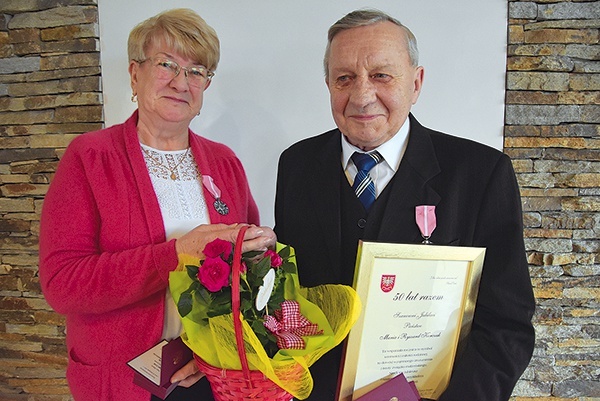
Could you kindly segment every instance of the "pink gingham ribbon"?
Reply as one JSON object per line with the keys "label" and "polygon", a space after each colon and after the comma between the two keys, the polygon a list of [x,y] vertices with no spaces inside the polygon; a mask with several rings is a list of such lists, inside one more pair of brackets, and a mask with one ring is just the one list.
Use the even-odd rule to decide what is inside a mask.
{"label": "pink gingham ribbon", "polygon": [[301,314],[298,302],[291,300],[287,300],[281,303],[281,309],[274,311],[275,316],[267,315],[263,325],[277,337],[277,344],[280,349],[304,349],[306,345],[301,336],[306,336],[322,334],[324,332],[318,329],[318,325],[312,323]]}

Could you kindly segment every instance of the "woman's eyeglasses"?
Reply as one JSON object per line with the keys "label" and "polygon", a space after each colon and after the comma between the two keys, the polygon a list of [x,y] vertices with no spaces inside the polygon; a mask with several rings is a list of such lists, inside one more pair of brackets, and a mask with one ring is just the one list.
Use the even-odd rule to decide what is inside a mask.
{"label": "woman's eyeglasses", "polygon": [[176,62],[163,57],[154,57],[136,62],[140,63],[140,64],[150,60],[155,69],[156,75],[158,79],[171,80],[178,76],[182,69],[183,70],[187,79],[188,85],[196,87],[204,87],[211,79],[214,75],[214,73],[203,66],[191,67],[182,67]]}

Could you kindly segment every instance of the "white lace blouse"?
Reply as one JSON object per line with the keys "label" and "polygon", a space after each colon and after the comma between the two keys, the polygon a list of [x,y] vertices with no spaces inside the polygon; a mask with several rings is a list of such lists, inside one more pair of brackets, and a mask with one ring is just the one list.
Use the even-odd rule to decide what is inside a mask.
{"label": "white lace blouse", "polygon": [[[167,240],[180,237],[198,225],[210,223],[208,210],[204,199],[201,181],[201,176],[190,149],[174,151],[161,151],[140,143],[153,187],[157,197],[163,219]],[[182,326],[175,304],[167,288],[165,307],[165,318],[163,328],[163,338],[169,340],[177,337],[181,334]]]}

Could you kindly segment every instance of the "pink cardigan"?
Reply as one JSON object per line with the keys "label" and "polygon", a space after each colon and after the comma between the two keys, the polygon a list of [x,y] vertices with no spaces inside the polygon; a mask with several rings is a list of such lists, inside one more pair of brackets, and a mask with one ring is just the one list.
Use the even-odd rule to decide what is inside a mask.
{"label": "pink cardigan", "polygon": [[[125,363],[157,343],[162,333],[165,290],[168,284],[168,273],[178,265],[174,239],[166,242],[162,217],[139,144],[136,128],[137,116],[136,111],[125,123],[82,135],[73,140],[62,159],[44,201],[40,233],[40,279],[43,292],[48,302],[57,312],[66,315],[68,360],[67,379],[75,400],[98,401],[125,400],[150,400],[149,393],[133,384],[133,372]],[[242,165],[230,148],[195,135],[190,131],[189,135],[192,152],[202,174],[211,176],[222,192],[222,199],[229,207],[229,214],[222,216],[212,208],[213,196],[204,190],[212,223],[259,222],[258,210],[251,194]]]}

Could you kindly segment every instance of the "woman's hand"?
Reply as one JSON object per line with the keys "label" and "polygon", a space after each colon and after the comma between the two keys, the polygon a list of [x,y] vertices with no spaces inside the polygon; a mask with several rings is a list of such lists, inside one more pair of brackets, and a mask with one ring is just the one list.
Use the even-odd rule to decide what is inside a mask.
{"label": "woman's hand", "polygon": [[[176,250],[178,254],[186,254],[198,257],[202,259],[204,256],[202,252],[207,244],[217,238],[232,242],[235,242],[238,234],[243,224],[235,224],[231,225],[221,224],[212,224],[208,225],[200,225],[184,235],[176,241]],[[276,235],[270,227],[250,225],[244,236],[242,252],[254,250],[264,250],[275,245],[276,241]]]}
{"label": "woman's hand", "polygon": [[194,384],[203,377],[205,376],[204,373],[200,372],[194,359],[189,362],[176,372],[175,372],[171,378],[171,383],[179,382],[179,386],[188,388]]}

